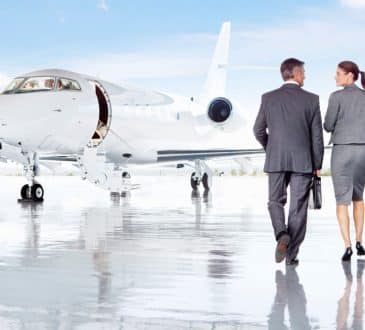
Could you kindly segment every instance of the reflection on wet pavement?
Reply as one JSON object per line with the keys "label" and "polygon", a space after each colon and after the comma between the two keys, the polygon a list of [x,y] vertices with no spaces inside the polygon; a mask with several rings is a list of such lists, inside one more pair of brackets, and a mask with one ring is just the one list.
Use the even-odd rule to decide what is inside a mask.
{"label": "reflection on wet pavement", "polygon": [[[244,329],[363,329],[363,273],[365,262],[354,257],[352,263],[341,264],[342,246],[334,214],[335,206],[330,181],[324,178],[324,210],[310,211],[307,237],[299,255],[300,265],[296,268],[274,263],[275,244],[266,208],[266,177],[217,177],[212,192],[191,192],[186,177],[138,177],[143,186],[120,199],[76,178],[46,177],[41,180],[47,192],[44,204],[17,204],[16,199],[22,178],[2,177],[0,183],[5,189],[0,190],[3,206],[0,211],[0,329]],[[356,276],[352,275],[351,265],[356,271]]]}
{"label": "reflection on wet pavement", "polygon": [[355,299],[353,307],[352,322],[350,326],[347,324],[351,321],[349,320],[350,306],[350,301],[351,293],[352,289],[353,279],[351,268],[351,263],[347,262],[343,262],[342,266],[344,271],[345,279],[345,288],[343,294],[338,302],[338,307],[336,321],[337,329],[363,329],[363,275],[365,264],[365,260],[357,260],[356,286]]}
{"label": "reflection on wet pavement", "polygon": [[285,276],[281,270],[277,270],[275,275],[276,289],[276,293],[275,298],[269,318],[268,325],[268,329],[286,329],[284,313],[287,306],[288,307],[290,328],[295,329],[311,329],[310,322],[307,315],[306,306],[307,302],[303,286],[299,282],[299,277],[294,267],[287,267]]}

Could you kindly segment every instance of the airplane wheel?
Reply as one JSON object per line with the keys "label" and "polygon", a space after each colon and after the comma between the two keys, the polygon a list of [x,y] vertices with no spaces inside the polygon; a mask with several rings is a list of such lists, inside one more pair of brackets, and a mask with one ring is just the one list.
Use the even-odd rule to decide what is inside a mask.
{"label": "airplane wheel", "polygon": [[209,182],[209,178],[207,173],[204,173],[202,177],[202,183],[204,187],[205,190],[209,190],[211,187],[211,182]]}
{"label": "airplane wheel", "polygon": [[128,172],[123,172],[122,174],[122,178],[125,179],[130,179],[131,177],[130,173]]}
{"label": "airplane wheel", "polygon": [[28,199],[30,195],[31,194],[28,194],[30,187],[27,183],[26,185],[25,185],[21,188],[21,192],[20,192],[22,200],[23,199]]}
{"label": "airplane wheel", "polygon": [[35,201],[42,201],[43,199],[44,194],[44,190],[42,186],[39,184],[35,184],[32,186],[31,193],[32,199]]}
{"label": "airplane wheel", "polygon": [[191,186],[193,190],[197,190],[199,185],[199,179],[198,181],[195,177],[195,172],[193,172],[191,176],[191,181],[190,179]]}

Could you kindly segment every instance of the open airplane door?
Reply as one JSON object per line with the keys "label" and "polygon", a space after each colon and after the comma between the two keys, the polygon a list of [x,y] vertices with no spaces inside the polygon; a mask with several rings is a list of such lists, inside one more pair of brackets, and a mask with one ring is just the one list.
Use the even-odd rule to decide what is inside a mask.
{"label": "open airplane door", "polygon": [[94,80],[89,82],[95,91],[95,94],[97,98],[99,110],[99,116],[96,127],[95,131],[91,138],[90,143],[93,147],[100,145],[107,135],[110,129],[112,117],[112,108],[110,99],[108,94],[106,90],[103,86],[99,81]]}

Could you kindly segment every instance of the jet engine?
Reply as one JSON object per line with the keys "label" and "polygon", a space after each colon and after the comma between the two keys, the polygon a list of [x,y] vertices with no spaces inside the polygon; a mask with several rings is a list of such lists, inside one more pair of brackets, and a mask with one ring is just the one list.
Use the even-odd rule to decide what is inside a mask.
{"label": "jet engine", "polygon": [[209,119],[215,123],[223,124],[224,123],[231,117],[233,108],[232,103],[227,98],[219,97],[214,99],[209,103],[207,112]]}
{"label": "jet engine", "polygon": [[225,97],[216,97],[208,102],[204,102],[202,106],[196,105],[196,109],[195,113],[199,113],[196,117],[196,123],[195,127],[196,131],[201,134],[205,134],[213,131],[217,129],[220,131],[231,132],[239,128],[241,128],[245,125],[244,119],[240,113],[239,109],[238,104]]}

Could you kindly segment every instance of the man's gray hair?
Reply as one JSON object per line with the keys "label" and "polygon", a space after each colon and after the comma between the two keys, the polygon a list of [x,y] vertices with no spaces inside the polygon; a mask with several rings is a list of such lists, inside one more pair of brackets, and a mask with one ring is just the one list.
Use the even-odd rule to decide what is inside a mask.
{"label": "man's gray hair", "polygon": [[284,60],[281,65],[280,68],[281,74],[284,81],[286,81],[293,78],[294,76],[294,69],[297,67],[303,67],[304,63],[304,62],[294,58],[289,58],[285,60]]}

